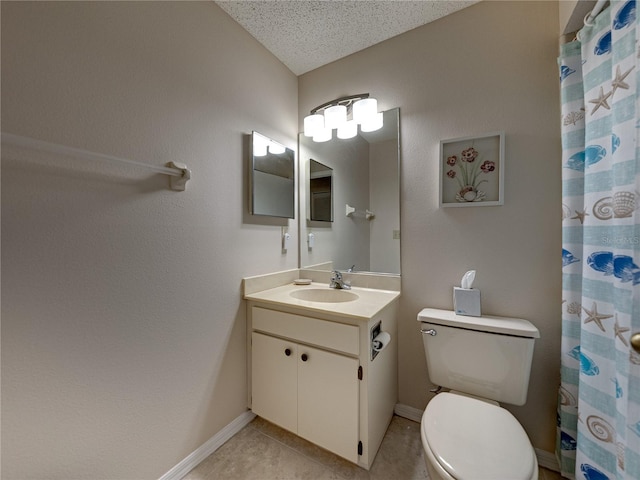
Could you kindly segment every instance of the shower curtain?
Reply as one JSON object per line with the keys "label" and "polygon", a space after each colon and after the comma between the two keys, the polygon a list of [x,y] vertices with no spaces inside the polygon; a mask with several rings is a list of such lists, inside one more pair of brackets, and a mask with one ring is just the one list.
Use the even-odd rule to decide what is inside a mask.
{"label": "shower curtain", "polygon": [[640,331],[640,133],[640,107],[637,80],[640,72],[635,1],[614,2],[582,29],[577,40],[563,46],[559,58],[562,112],[563,247],[562,252],[563,287],[561,366],[561,382],[558,404],[558,435],[556,452],[564,477],[592,480],[615,479],[640,479],[640,356],[630,345],[630,336]]}

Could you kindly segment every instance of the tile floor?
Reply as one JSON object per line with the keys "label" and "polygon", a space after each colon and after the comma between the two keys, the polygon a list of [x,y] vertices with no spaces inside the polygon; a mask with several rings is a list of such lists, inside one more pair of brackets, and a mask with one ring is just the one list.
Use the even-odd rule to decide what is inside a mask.
{"label": "tile floor", "polygon": [[[258,417],[190,472],[183,480],[372,480],[427,480],[428,476],[424,464],[420,437],[419,424],[405,418],[394,416],[371,468],[368,472]],[[539,472],[539,480],[561,480],[561,476],[555,472],[541,468]]]}

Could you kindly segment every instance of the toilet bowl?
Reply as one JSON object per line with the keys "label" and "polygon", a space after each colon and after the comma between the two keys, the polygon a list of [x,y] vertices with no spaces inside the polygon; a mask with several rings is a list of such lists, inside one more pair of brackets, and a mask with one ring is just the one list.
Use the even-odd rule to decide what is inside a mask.
{"label": "toilet bowl", "polygon": [[510,412],[492,402],[458,393],[447,392],[439,394],[430,401],[424,412],[421,423],[421,437],[426,465],[430,480],[538,480],[538,466],[535,452],[523,428]]}

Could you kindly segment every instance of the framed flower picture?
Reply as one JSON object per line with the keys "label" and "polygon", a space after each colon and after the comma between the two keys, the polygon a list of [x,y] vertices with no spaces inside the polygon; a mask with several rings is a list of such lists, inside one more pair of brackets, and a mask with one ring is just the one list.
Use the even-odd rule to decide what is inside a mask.
{"label": "framed flower picture", "polygon": [[493,206],[503,205],[504,161],[504,131],[481,136],[461,138],[440,141],[440,185],[439,206],[444,207]]}

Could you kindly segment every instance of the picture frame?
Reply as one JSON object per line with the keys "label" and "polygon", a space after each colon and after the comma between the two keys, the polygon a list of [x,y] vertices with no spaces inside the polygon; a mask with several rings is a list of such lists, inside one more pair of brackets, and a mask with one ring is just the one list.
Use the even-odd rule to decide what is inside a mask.
{"label": "picture frame", "polygon": [[439,174],[440,180],[439,207],[460,207],[499,206],[504,204],[504,132],[495,132],[478,136],[466,137],[440,141],[439,162]]}

